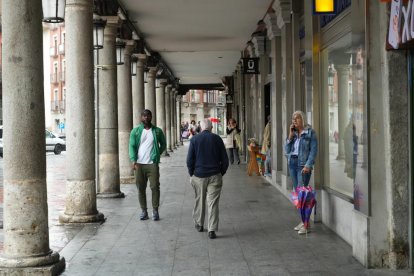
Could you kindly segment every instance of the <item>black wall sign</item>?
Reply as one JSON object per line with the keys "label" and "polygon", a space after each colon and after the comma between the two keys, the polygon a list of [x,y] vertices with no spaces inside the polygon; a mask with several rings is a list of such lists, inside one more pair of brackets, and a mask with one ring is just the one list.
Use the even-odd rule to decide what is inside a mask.
{"label": "black wall sign", "polygon": [[259,58],[243,58],[243,73],[246,74],[259,74]]}

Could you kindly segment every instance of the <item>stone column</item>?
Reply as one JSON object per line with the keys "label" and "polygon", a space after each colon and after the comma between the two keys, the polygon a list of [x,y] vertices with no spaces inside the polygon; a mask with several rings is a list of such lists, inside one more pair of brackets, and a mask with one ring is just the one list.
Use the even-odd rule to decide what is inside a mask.
{"label": "stone column", "polygon": [[345,155],[344,150],[344,143],[343,139],[346,127],[348,123],[348,108],[349,104],[348,99],[348,92],[349,70],[349,65],[335,65],[336,70],[338,79],[338,120],[339,136],[340,138],[338,144],[338,154],[337,159],[344,159]]}
{"label": "stone column", "polygon": [[[156,122],[157,126],[162,129],[165,135],[166,133],[166,107],[165,94],[167,82],[167,79],[159,79],[159,88],[156,89],[156,112],[157,110]],[[163,154],[163,156],[169,156],[168,151],[169,150],[165,150]]]}
{"label": "stone column", "polygon": [[177,121],[181,120],[177,117],[177,106],[175,97],[176,89],[177,88],[173,88],[171,91],[170,95],[171,111],[172,116],[171,125],[171,141],[172,147],[173,149],[177,149],[179,147],[181,139],[180,138],[181,133],[180,132],[180,128],[178,128],[178,133],[177,130]]}
{"label": "stone column", "polygon": [[257,134],[256,138],[258,138],[260,143],[262,143],[263,137],[263,132],[266,124],[265,111],[265,85],[267,81],[268,73],[268,67],[269,53],[271,46],[266,36],[262,35],[263,36],[255,36],[253,40],[255,44],[256,55],[259,57],[259,70],[260,74],[258,77],[257,90],[258,94],[256,95],[257,105],[257,115],[255,123],[257,126]]}
{"label": "stone column", "polygon": [[[282,104],[282,138],[285,139],[288,137],[293,111],[292,79],[292,52],[291,43],[292,37],[291,28],[291,24],[286,22],[282,28],[282,43],[281,47],[282,65]],[[283,171],[287,176],[288,166],[286,157],[283,160]]]}
{"label": "stone column", "polygon": [[66,102],[67,138],[66,164],[68,174],[66,180],[66,202],[64,214],[60,215],[59,219],[61,223],[81,223],[103,221],[105,216],[97,211],[96,199],[95,164],[95,128],[94,99],[93,60],[91,56],[93,52],[92,45],[92,2],[85,0],[73,0],[66,3],[66,19],[65,23],[67,48],[66,53],[66,87],[67,91]]}
{"label": "stone column", "polygon": [[173,140],[171,139],[173,136],[171,131],[172,127],[172,122],[173,118],[171,110],[172,110],[171,102],[171,98],[170,94],[171,94],[172,85],[168,84],[165,89],[165,93],[164,95],[165,100],[166,120],[166,129],[165,134],[167,142],[167,149],[169,152],[173,152],[172,147],[172,142]]}
{"label": "stone column", "polygon": [[157,121],[156,98],[156,90],[155,92],[156,86],[155,84],[156,80],[156,74],[159,68],[155,67],[149,67],[149,70],[147,74],[147,86],[145,90],[145,97],[144,95],[145,101],[145,109],[149,109],[152,113],[152,121],[155,125]]}
{"label": "stone column", "polygon": [[282,135],[282,131],[283,127],[282,122],[282,78],[281,80],[282,75],[281,36],[281,31],[277,24],[277,14],[269,12],[265,19],[267,26],[267,30],[268,36],[271,42],[271,53],[270,53],[272,65],[272,71],[271,100],[272,104],[271,108],[272,142],[271,140],[272,168],[272,172],[274,172],[276,176],[276,180],[280,182],[283,159],[286,158],[284,154],[283,146],[285,139]]}
{"label": "stone column", "polygon": [[144,71],[146,63],[147,56],[144,54],[135,54],[134,56],[138,58],[137,65],[137,73],[135,79],[133,83],[132,95],[133,109],[133,125],[134,127],[141,123],[141,113],[145,108],[145,103],[144,75]]}
{"label": "stone column", "polygon": [[98,105],[99,112],[98,123],[98,137],[99,141],[98,150],[98,184],[99,186],[98,197],[105,198],[115,198],[124,197],[124,195],[120,190],[119,158],[118,147],[118,116],[117,93],[117,76],[116,49],[115,45],[116,41],[117,29],[119,25],[119,18],[114,16],[102,17],[107,20],[104,35],[104,46],[100,55],[100,63],[102,67],[99,80]]}
{"label": "stone column", "polygon": [[119,165],[120,179],[121,183],[134,183],[134,175],[129,156],[129,139],[133,124],[133,112],[131,103],[132,101],[132,92],[131,61],[131,53],[134,48],[134,40],[126,41],[125,55],[124,58],[124,64],[117,67],[118,89],[118,128],[119,150]]}
{"label": "stone column", "polygon": [[[182,120],[181,115],[181,96],[178,95],[178,92],[175,92],[173,98],[173,102],[175,103],[176,125],[174,128],[174,132],[175,142],[176,145],[183,145],[183,141],[180,139],[181,133],[180,134],[181,120]],[[180,143],[178,142],[181,141]]]}
{"label": "stone column", "polygon": [[3,177],[4,197],[4,249],[0,258],[0,275],[7,275],[50,275],[52,271],[59,273],[64,270],[65,261],[58,253],[51,250],[49,244],[47,190],[46,177],[45,134],[45,116],[43,83],[42,24],[42,2],[38,0],[29,1],[17,0],[4,0],[2,4],[3,50],[3,84],[4,144],[8,146],[4,148]]}
{"label": "stone column", "polygon": [[[259,114],[258,109],[258,103],[260,95],[258,96],[259,92],[257,91],[258,87],[258,76],[256,75],[248,75],[247,79],[249,80],[248,91],[249,115],[250,113],[250,126],[249,128],[251,132],[250,137],[253,137],[257,139],[258,143],[260,143],[259,135],[258,118]],[[248,49],[249,57],[256,57],[256,49],[254,44],[253,43],[249,43],[249,47],[246,49]]]}

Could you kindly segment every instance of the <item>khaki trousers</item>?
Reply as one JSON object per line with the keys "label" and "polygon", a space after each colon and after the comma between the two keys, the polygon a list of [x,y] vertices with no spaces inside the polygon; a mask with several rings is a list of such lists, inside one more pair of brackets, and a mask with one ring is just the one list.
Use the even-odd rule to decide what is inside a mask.
{"label": "khaki trousers", "polygon": [[207,198],[208,212],[208,231],[218,231],[219,215],[219,202],[222,186],[222,174],[218,174],[209,177],[203,178],[199,178],[195,176],[192,176],[190,182],[195,192],[195,203],[193,211],[193,218],[195,223],[201,226],[204,226],[205,215],[206,201]]}
{"label": "khaki trousers", "polygon": [[152,207],[157,210],[158,210],[160,198],[159,165],[157,164],[138,164],[138,169],[135,171],[136,185],[138,189],[138,196],[141,209],[147,209],[146,190],[148,179],[150,183],[150,187],[152,191]]}

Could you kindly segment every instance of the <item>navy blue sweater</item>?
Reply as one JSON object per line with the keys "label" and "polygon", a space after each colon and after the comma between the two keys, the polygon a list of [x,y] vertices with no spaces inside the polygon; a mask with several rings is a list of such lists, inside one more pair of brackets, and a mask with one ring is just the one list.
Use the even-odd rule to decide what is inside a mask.
{"label": "navy blue sweater", "polygon": [[220,173],[224,175],[228,169],[229,163],[225,147],[222,138],[217,135],[205,130],[199,134],[193,136],[191,140],[187,157],[187,165],[190,176],[194,176],[202,178],[209,177]]}

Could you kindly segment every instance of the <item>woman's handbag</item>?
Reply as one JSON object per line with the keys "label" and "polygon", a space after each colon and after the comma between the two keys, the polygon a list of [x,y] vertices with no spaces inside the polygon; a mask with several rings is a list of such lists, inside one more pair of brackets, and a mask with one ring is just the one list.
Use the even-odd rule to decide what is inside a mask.
{"label": "woman's handbag", "polygon": [[183,131],[182,136],[182,138],[188,138],[189,134],[189,132],[187,131]]}

